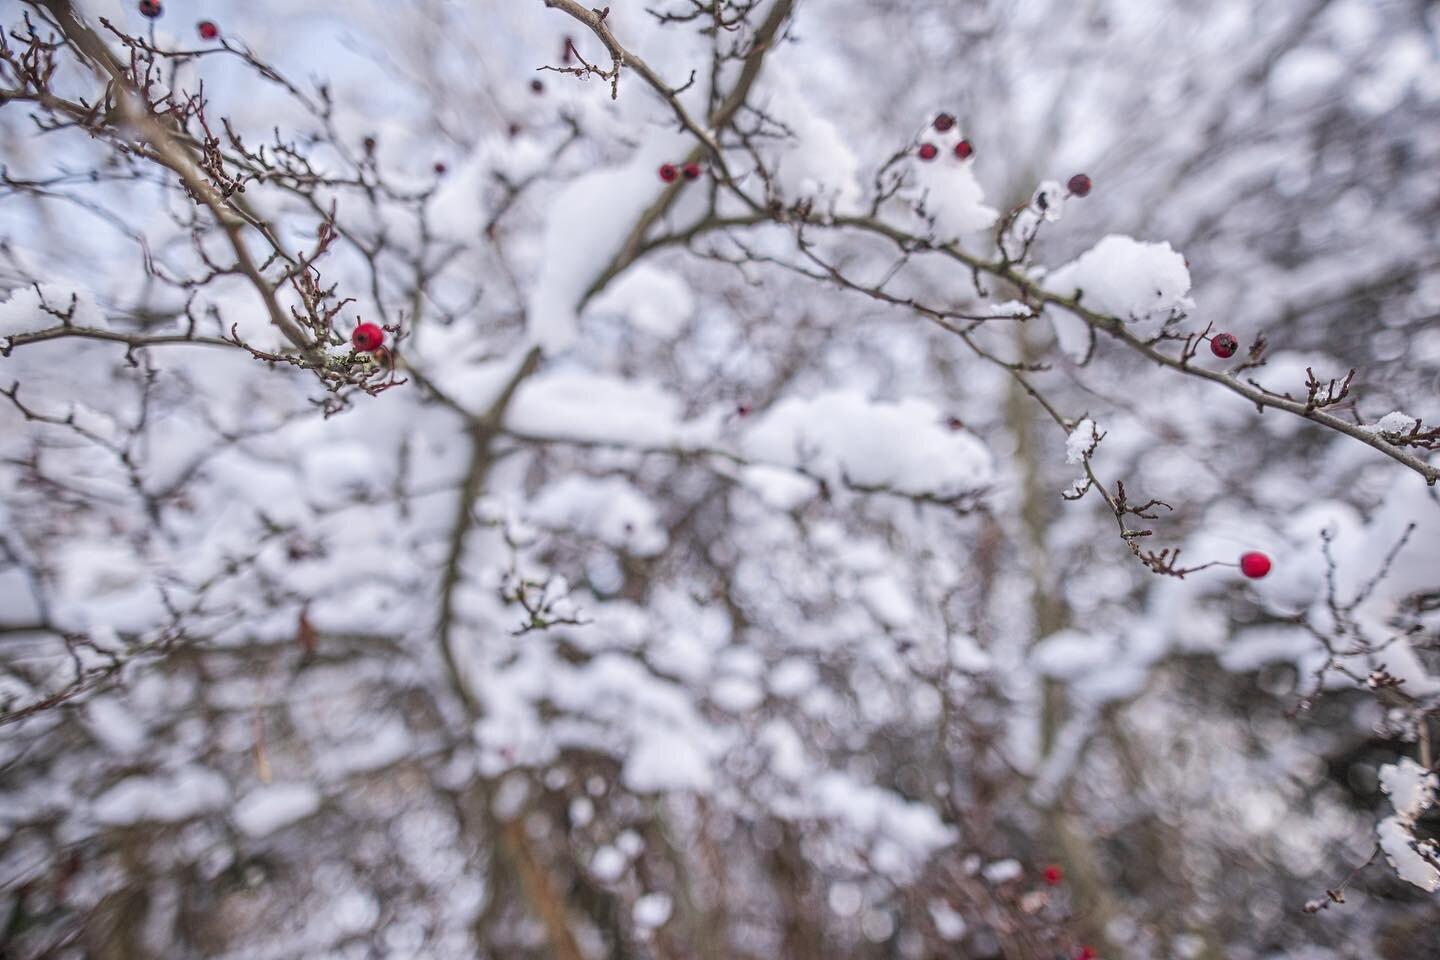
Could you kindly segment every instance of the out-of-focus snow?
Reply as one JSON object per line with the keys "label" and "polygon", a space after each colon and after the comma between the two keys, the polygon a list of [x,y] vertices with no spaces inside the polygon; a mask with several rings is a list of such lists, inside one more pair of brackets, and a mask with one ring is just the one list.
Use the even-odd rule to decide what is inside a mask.
{"label": "out-of-focus snow", "polygon": [[648,930],[660,927],[669,919],[673,908],[673,901],[669,895],[662,893],[650,893],[639,898],[634,905],[633,914],[636,924],[639,928]]}
{"label": "out-of-focus snow", "polygon": [[614,314],[625,318],[637,328],[659,337],[672,337],[678,334],[696,310],[695,298],[686,281],[674,273],[643,262],[625,271],[589,304],[586,314],[601,315]]}
{"label": "out-of-focus snow", "polygon": [[852,212],[862,196],[857,180],[859,163],[850,147],[832,122],[816,110],[802,90],[802,84],[782,59],[769,64],[758,85],[757,100],[769,114],[785,125],[792,135],[781,140],[767,151],[776,171],[775,182],[783,199],[789,202],[810,197],[819,211]]}
{"label": "out-of-focus snow", "polygon": [[189,766],[168,774],[130,777],[101,794],[94,802],[93,813],[96,820],[106,825],[124,825],[145,822],[174,822],[183,821],[218,808],[229,799],[229,789],[224,779],[217,772],[198,766]]}
{"label": "out-of-focus snow", "polygon": [[309,816],[319,809],[321,798],[317,789],[312,784],[295,782],[277,782],[257,787],[236,803],[233,814],[236,824],[242,832],[253,838],[263,837]]}
{"label": "out-of-focus snow", "polygon": [[992,480],[992,461],[986,448],[970,434],[945,429],[938,410],[923,400],[907,399],[892,403],[872,401],[856,391],[839,390],[823,392],[807,400],[791,396],[762,414],[741,440],[745,455],[771,463],[793,465],[836,486],[892,489],[900,492],[947,497],[980,490]]}
{"label": "out-of-focus snow", "polygon": [[647,207],[658,202],[666,186],[655,173],[661,164],[685,156],[695,140],[667,129],[651,129],[626,162],[576,177],[554,192],[544,233],[540,269],[529,294],[528,317],[532,339],[550,354],[568,348],[578,334],[578,313],[587,292],[615,256]]}
{"label": "out-of-focus snow", "polygon": [[569,476],[546,488],[535,497],[528,511],[529,518],[541,527],[590,537],[638,556],[654,556],[664,549],[667,539],[653,503],[628,482],[618,477],[600,478]]}

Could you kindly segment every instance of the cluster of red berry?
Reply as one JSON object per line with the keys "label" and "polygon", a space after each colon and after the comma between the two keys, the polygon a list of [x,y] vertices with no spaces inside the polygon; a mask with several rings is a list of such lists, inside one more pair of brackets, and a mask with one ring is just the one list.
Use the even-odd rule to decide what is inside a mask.
{"label": "cluster of red berry", "polygon": [[[946,113],[940,113],[933,122],[934,129],[938,132],[947,132],[955,126],[956,120],[953,115]],[[961,160],[966,160],[974,155],[974,147],[968,139],[961,139],[953,149],[954,155]],[[918,150],[918,156],[925,161],[935,160],[939,153],[939,148],[933,143],[926,142],[921,144]]]}
{"label": "cluster of red berry", "polygon": [[671,183],[676,181],[678,177],[683,176],[685,180],[697,180],[701,175],[701,166],[694,162],[688,162],[679,167],[670,163],[663,163],[658,170],[658,174],[661,180],[666,183]]}
{"label": "cluster of red berry", "polygon": [[[1087,197],[1093,186],[1091,179],[1088,175],[1081,173],[1072,176],[1067,184],[1070,194],[1079,197]],[[947,132],[955,127],[956,118],[948,113],[939,113],[932,124],[934,130],[941,133]],[[967,139],[962,138],[953,148],[954,155],[960,160],[967,160],[974,156],[975,150],[973,144]],[[929,142],[921,142],[917,152],[920,159],[927,162],[932,161],[938,157],[939,149],[936,144]]]}

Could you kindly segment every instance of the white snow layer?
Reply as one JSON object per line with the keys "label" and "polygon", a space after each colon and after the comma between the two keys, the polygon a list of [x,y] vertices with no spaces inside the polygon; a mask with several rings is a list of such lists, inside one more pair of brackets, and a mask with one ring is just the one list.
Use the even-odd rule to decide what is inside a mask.
{"label": "white snow layer", "polygon": [[1412,832],[1413,823],[1398,816],[1391,816],[1381,821],[1377,829],[1379,843],[1400,878],[1425,890],[1433,892],[1440,888],[1440,872],[1420,851],[1425,850],[1431,858],[1436,858],[1440,853],[1433,841],[1420,841]]}
{"label": "white snow layer", "polygon": [[1374,424],[1364,428],[1372,432],[1407,435],[1420,422],[1415,418],[1398,411],[1393,411],[1383,417]]}
{"label": "white snow layer", "polygon": [[1091,454],[1098,443],[1097,438],[1100,432],[1095,422],[1090,417],[1080,421],[1072,432],[1068,436],[1066,444],[1066,462],[1072,464],[1082,463],[1087,456]]}
{"label": "white snow layer", "polygon": [[[1064,297],[1079,296],[1081,304],[1089,310],[1119,318],[1132,325],[1133,332],[1142,338],[1156,335],[1171,318],[1194,308],[1190,297],[1191,279],[1183,257],[1166,243],[1145,243],[1123,235],[1109,235],[1076,259],[1052,272],[1044,281],[1045,288]],[[1087,323],[1067,311],[1052,308],[1051,314],[1061,349],[1073,359],[1082,359],[1088,351],[1090,341]]]}
{"label": "white snow layer", "polygon": [[1380,767],[1379,780],[1383,791],[1389,796],[1397,814],[1405,819],[1414,820],[1435,801],[1438,777],[1410,758],[1403,758],[1396,764],[1387,764]]}
{"label": "white snow layer", "polygon": [[1390,798],[1396,812],[1379,823],[1377,830],[1379,843],[1400,878],[1428,891],[1440,890],[1440,871],[1436,865],[1440,860],[1440,848],[1432,841],[1418,839],[1412,831],[1418,817],[1436,801],[1437,776],[1409,758],[1402,758],[1398,763],[1383,765],[1378,772],[1382,789]]}
{"label": "white snow layer", "polygon": [[975,156],[962,161],[954,153],[954,147],[964,137],[958,125],[943,133],[928,127],[921,136],[921,143],[933,143],[939,151],[934,160],[922,160],[913,152],[910,161],[915,187],[908,194],[917,212],[932,219],[935,237],[942,241],[954,240],[964,235],[989,228],[996,223],[998,211],[984,203],[984,192],[974,173]]}

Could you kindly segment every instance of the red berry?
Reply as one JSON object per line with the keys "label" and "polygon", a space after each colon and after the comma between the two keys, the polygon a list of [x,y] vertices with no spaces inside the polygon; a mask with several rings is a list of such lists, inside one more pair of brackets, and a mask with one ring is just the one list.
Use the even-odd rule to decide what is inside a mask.
{"label": "red berry", "polygon": [[1082,948],[1077,960],[1095,960],[1097,955],[1094,949],[1088,946]]}
{"label": "red berry", "polygon": [[1228,333],[1221,333],[1212,337],[1210,346],[1212,353],[1219,358],[1226,359],[1232,356],[1236,353],[1239,344],[1237,338]]}
{"label": "red berry", "polygon": [[672,163],[665,163],[660,166],[658,173],[661,180],[667,183],[673,182],[677,179],[678,173],[677,169]]}
{"label": "red berry", "polygon": [[1084,197],[1088,195],[1092,188],[1092,181],[1088,175],[1082,173],[1074,175],[1070,178],[1067,185],[1070,193],[1075,196],[1080,197]]}
{"label": "red berry", "polygon": [[752,406],[748,403],[741,402],[737,406],[735,412],[737,417],[748,417],[752,412]]}
{"label": "red berry", "polygon": [[380,347],[384,340],[384,332],[381,327],[376,324],[368,322],[359,324],[352,334],[352,343],[357,350],[365,352],[373,351]]}
{"label": "red berry", "polygon": [[941,113],[934,120],[933,125],[935,130],[941,132],[946,132],[953,128],[956,122],[956,118],[952,115],[947,113]]}
{"label": "red berry", "polygon": [[214,40],[218,38],[219,34],[218,26],[214,22],[207,20],[198,22],[197,29],[200,37],[205,40]]}
{"label": "red berry", "polygon": [[954,147],[954,153],[959,159],[964,160],[972,156],[974,152],[973,146],[968,139],[963,139]]}
{"label": "red berry", "polygon": [[964,423],[959,417],[953,416],[947,417],[946,424],[947,428],[953,431],[957,431],[964,428]]}
{"label": "red berry", "polygon": [[448,169],[445,163],[441,162],[436,162],[433,166],[434,173],[438,175],[444,175]]}
{"label": "red berry", "polygon": [[531,91],[536,94],[541,94],[544,90],[544,84],[539,78],[531,80],[530,87]]}
{"label": "red berry", "polygon": [[1051,865],[1045,868],[1044,873],[1044,879],[1047,885],[1052,886],[1057,886],[1063,881],[1063,871],[1059,866]]}
{"label": "red berry", "polygon": [[1265,554],[1257,551],[1251,551],[1242,555],[1240,559],[1240,569],[1245,576],[1252,579],[1259,579],[1264,577],[1270,572],[1272,565],[1270,558]]}
{"label": "red berry", "polygon": [[151,19],[158,18],[162,12],[162,6],[159,0],[141,0],[138,4],[138,11],[144,16]]}
{"label": "red berry", "polygon": [[918,153],[920,158],[925,161],[932,161],[938,154],[938,148],[933,144],[929,143],[925,143],[920,146]]}
{"label": "red berry", "polygon": [[682,169],[683,176],[687,180],[695,180],[699,178],[701,174],[701,166],[697,163],[691,162],[684,165]]}

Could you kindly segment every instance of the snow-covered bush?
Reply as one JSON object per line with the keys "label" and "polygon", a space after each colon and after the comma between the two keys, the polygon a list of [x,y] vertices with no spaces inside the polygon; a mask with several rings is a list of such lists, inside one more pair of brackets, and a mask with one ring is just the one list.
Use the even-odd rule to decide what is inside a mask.
{"label": "snow-covered bush", "polygon": [[0,11],[0,956],[118,957],[1426,957],[1436,955],[1435,738],[1440,699],[1439,309],[1440,85],[1433,18],[1387,0],[951,4],[938,0],[665,0],[592,9],[572,0],[382,3],[26,0]]}

